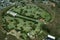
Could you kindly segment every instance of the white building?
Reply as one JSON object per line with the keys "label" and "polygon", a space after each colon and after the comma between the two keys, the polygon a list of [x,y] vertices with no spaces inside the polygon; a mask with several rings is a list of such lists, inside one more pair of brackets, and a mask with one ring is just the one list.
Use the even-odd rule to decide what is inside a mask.
{"label": "white building", "polygon": [[48,35],[46,39],[47,40],[55,40],[55,37],[51,35]]}

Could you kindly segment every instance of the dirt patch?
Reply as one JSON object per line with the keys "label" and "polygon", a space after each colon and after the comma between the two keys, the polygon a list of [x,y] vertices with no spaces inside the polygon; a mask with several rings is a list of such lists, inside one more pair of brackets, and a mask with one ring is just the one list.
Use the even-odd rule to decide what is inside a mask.
{"label": "dirt patch", "polygon": [[55,11],[55,18],[53,22],[48,24],[48,29],[50,30],[50,34],[54,35],[55,36],[60,36],[60,8],[56,8]]}

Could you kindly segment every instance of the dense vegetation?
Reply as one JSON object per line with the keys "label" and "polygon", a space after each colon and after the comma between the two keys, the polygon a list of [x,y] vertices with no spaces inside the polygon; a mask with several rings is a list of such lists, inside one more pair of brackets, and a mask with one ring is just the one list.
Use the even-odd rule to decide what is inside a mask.
{"label": "dense vegetation", "polygon": [[[18,14],[18,15],[17,15],[15,17],[9,14],[8,14],[7,13],[3,16],[3,20],[4,22],[3,23],[4,23],[4,26],[3,27],[7,32],[10,32],[11,30],[15,30],[16,32],[20,32],[20,35],[19,36],[21,38],[21,40],[29,40],[29,39],[34,39],[35,37],[40,37],[38,38],[39,40],[41,39],[42,40],[48,34],[42,30],[41,26],[42,27],[42,25],[44,25],[44,22],[42,20],[46,21],[47,23],[51,19],[51,15],[49,15],[50,14],[42,9],[33,4],[25,4],[23,3],[24,5],[17,6],[10,9],[10,11],[12,11]],[[33,20],[37,20],[38,22],[36,23],[36,21],[33,21]],[[41,19],[41,21],[40,20]],[[44,35],[44,36],[43,36]],[[39,38],[40,38],[40,39]]]}
{"label": "dense vegetation", "polygon": [[25,4],[27,5],[22,7],[22,5],[15,7],[12,8],[12,12],[13,11],[21,15],[25,16],[36,19],[41,19],[42,17],[45,21],[49,21],[51,19],[51,15],[49,15],[49,13],[40,8],[33,4]]}
{"label": "dense vegetation", "polygon": [[[17,18],[10,15],[5,14],[3,15],[3,21],[5,21],[3,23],[4,24],[3,28],[5,29],[6,31],[10,32],[10,30],[14,29],[15,30],[17,31],[17,33],[21,31],[21,34],[20,37],[25,40],[28,37],[28,39],[27,40],[29,40],[29,39],[32,40],[28,36],[27,33],[30,32],[32,30],[35,30],[31,32],[32,34],[31,34],[32,35],[32,34],[36,34],[37,35],[38,34],[38,39],[37,40],[39,39],[39,40],[41,39],[42,40],[43,36],[45,35],[46,32],[43,31],[41,28],[42,26],[40,26],[40,29],[39,29],[36,27],[38,24],[40,25],[39,23],[35,23],[35,21],[33,22],[31,20],[30,21],[27,19],[27,20],[21,18],[18,18],[18,17]],[[35,11],[34,7],[32,9],[31,8],[30,9],[28,8],[28,10],[26,9],[26,10],[24,10],[28,5],[27,6],[24,6],[24,5],[27,5],[23,3],[24,5],[20,5],[20,6],[13,7],[12,9],[15,12],[24,17],[32,18],[32,19],[38,20],[38,19],[41,19],[41,18],[44,19],[45,21],[48,21],[50,19],[50,17],[47,17],[47,16],[51,16],[46,11],[44,12],[44,10],[42,9],[42,12],[41,12],[42,14],[40,14],[40,12],[41,10],[39,11],[39,9],[41,9],[41,8],[38,7],[35,5],[37,7],[38,10]],[[58,11],[58,14],[56,14],[56,17],[54,22],[48,25],[48,28],[47,29],[49,29],[48,32],[50,32],[50,34],[52,34],[52,35],[60,36],[60,32],[59,31],[60,31],[60,28],[59,27],[60,27],[60,25],[59,25],[60,23],[59,23],[59,18],[60,16],[59,16],[59,10],[56,9],[56,11]],[[33,14],[33,12],[30,12],[30,13],[28,12],[29,10],[34,11],[36,13],[36,11],[38,12],[37,14],[40,14],[39,17],[38,16],[35,16],[35,14],[34,15],[32,15]],[[4,11],[3,11],[2,12],[0,11],[1,14],[3,12],[3,13],[6,13],[7,10],[5,8]],[[46,26],[42,24],[44,29],[46,30]],[[39,34],[38,33],[36,33],[35,28],[36,30],[40,31]],[[47,13],[47,16],[46,17],[42,15],[46,15],[46,13]],[[59,7],[60,6],[58,2],[57,5]],[[3,38],[4,35],[1,33],[3,36],[0,37]],[[24,13],[27,11],[27,14]],[[32,33],[32,32],[35,32],[35,33]],[[37,3],[40,1],[36,2]],[[21,6],[23,6],[22,8]],[[30,16],[29,14],[31,14]],[[42,30],[42,31],[39,30]],[[23,12],[21,13],[21,12]],[[2,24],[0,23],[0,24]],[[27,24],[29,24],[27,25]],[[28,26],[30,26],[28,27]],[[20,28],[20,27],[22,27]],[[41,32],[43,32],[41,33]],[[35,36],[33,35],[33,36]],[[39,38],[41,38],[39,39]],[[14,39],[14,40],[16,40]],[[34,5],[33,6],[34,6]],[[58,9],[59,9],[59,8]],[[23,11],[22,10],[23,10]],[[38,11],[39,11],[39,12]],[[44,12],[44,13],[43,12]],[[28,14],[28,15],[27,14]],[[19,16],[20,17],[20,16]],[[28,21],[27,21],[28,20]],[[41,22],[40,22],[41,23]],[[1,26],[1,25],[0,25]],[[36,28],[37,28],[37,29]],[[59,40],[59,39],[58,40]]]}

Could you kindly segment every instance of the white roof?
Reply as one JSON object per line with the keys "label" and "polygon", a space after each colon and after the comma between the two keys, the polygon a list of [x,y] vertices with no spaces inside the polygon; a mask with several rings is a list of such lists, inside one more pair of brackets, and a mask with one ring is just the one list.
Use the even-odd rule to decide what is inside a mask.
{"label": "white roof", "polygon": [[47,36],[50,38],[55,39],[55,37],[50,35]]}
{"label": "white roof", "polygon": [[7,11],[7,13],[12,14],[10,15],[16,16],[18,14],[16,13],[11,11]]}

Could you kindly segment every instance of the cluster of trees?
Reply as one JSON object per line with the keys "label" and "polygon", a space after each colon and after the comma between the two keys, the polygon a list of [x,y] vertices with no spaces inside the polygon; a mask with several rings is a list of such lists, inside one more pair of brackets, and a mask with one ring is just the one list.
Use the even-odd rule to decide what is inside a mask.
{"label": "cluster of trees", "polygon": [[30,4],[25,5],[27,6],[19,7],[15,8],[14,6],[12,9],[12,11],[16,12],[20,15],[26,16],[34,19],[38,19],[42,18],[46,20],[44,21],[49,21],[51,19],[51,15],[47,12],[45,11],[41,8],[40,8],[33,4],[32,5]]}
{"label": "cluster of trees", "polygon": [[[40,23],[38,24],[33,23],[33,22],[22,20],[19,18],[15,18],[14,20],[14,17],[7,15],[9,16],[5,15],[7,16],[3,15],[5,20],[7,21],[4,23],[8,22],[8,24],[6,24],[5,29],[10,30],[14,29],[20,31],[21,31],[22,36],[21,37],[25,40],[27,40],[27,36],[28,38],[27,33],[30,32],[30,34],[34,37],[36,35],[38,35],[36,34],[40,32],[40,30],[43,31],[40,29],[41,25]],[[34,7],[33,6],[33,8],[34,8]],[[4,12],[3,11],[3,13],[4,13]],[[17,21],[17,20],[18,20],[19,21]],[[17,23],[18,22],[18,25]],[[24,24],[24,25],[23,26],[23,24]],[[34,33],[33,34],[33,32],[34,32]]]}
{"label": "cluster of trees", "polygon": [[[8,23],[8,25],[6,27],[9,27],[7,28],[8,30],[13,28],[13,29],[15,29],[22,32],[23,34],[22,35],[23,37],[21,38],[26,39],[28,37],[26,36],[27,35],[26,32],[28,32],[31,31],[31,35],[33,35],[33,36],[36,35],[37,33],[40,33],[40,30],[42,31],[40,28],[41,26],[40,24],[36,24],[36,27],[34,23],[31,23],[31,22],[23,22],[23,20],[20,19],[17,19],[15,20],[15,19],[14,20],[10,20],[11,22]],[[23,11],[25,10],[25,12],[23,13],[28,12],[27,14],[30,14],[28,11],[29,10],[29,7],[30,9],[35,12],[35,10],[36,10],[36,14],[38,13],[38,15],[36,16],[36,15],[34,15],[31,17],[32,18],[33,16],[36,16],[37,17],[37,16],[40,16],[40,11],[41,13],[45,14],[45,12],[43,13],[43,10],[42,9],[40,9],[32,5],[32,6],[30,6],[28,5],[28,9],[25,10],[25,8],[26,6],[22,7]],[[21,12],[22,13],[20,7],[19,8],[13,8],[13,10],[17,12],[18,11],[20,13]],[[8,9],[2,12],[2,13],[5,13]],[[42,17],[45,17],[46,15],[43,15]],[[21,24],[26,23],[24,25]],[[31,29],[34,29],[31,31]],[[30,15],[31,16],[33,13]],[[17,24],[17,22],[19,23]],[[17,27],[17,25],[19,26]],[[7,17],[9,18],[8,16]],[[17,21],[17,20],[19,20]],[[15,22],[16,21],[16,23]],[[27,24],[29,24],[27,25]],[[30,27],[30,26],[32,26]],[[20,28],[20,27],[22,27]],[[33,32],[35,32],[33,33]],[[32,6],[33,6],[33,7]],[[31,8],[30,7],[31,7]],[[36,9],[35,8],[36,8]],[[33,10],[32,9],[33,9]],[[34,9],[35,9],[35,10]],[[39,9],[39,10],[38,9]],[[27,10],[27,11],[26,10]],[[37,11],[38,10],[38,11]],[[28,15],[27,16],[28,16]],[[49,16],[49,15],[48,15]],[[6,17],[6,16],[5,16]],[[13,18],[13,17],[12,17]],[[7,21],[7,20],[6,20]],[[19,21],[19,22],[18,21]],[[18,24],[19,24],[19,25]],[[37,25],[38,25],[38,26]],[[41,35],[40,36],[41,36]]]}

